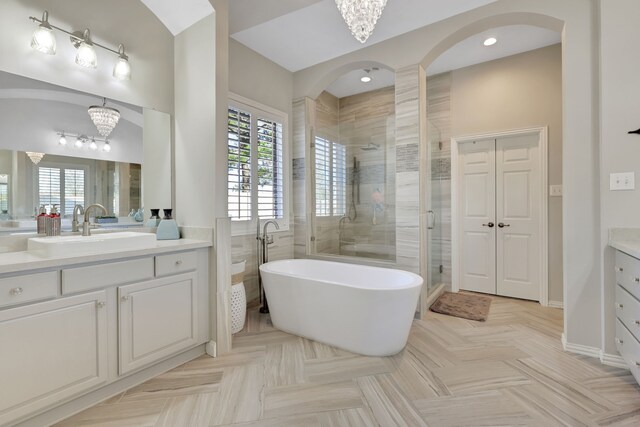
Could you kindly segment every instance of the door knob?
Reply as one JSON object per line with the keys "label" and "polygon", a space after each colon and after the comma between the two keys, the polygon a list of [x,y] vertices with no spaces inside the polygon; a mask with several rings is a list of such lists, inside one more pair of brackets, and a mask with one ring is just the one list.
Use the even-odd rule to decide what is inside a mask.
{"label": "door knob", "polygon": [[505,224],[501,222],[497,224],[499,225],[498,226],[499,228],[510,227],[510,224]]}
{"label": "door knob", "polygon": [[482,225],[490,228],[494,227],[494,223],[492,222],[487,223],[489,224],[482,224]]}

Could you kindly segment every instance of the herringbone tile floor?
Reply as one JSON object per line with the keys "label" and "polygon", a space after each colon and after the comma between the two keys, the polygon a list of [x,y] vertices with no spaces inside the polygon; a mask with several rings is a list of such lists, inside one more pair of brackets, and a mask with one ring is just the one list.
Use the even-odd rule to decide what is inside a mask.
{"label": "herringbone tile floor", "polygon": [[190,362],[85,411],[63,422],[59,426],[303,426],[503,426],[508,425],[555,426],[640,426],[640,389],[627,371],[601,365],[597,360],[564,353],[561,346],[562,311],[540,307],[537,303],[494,297],[488,321],[483,323],[430,313],[414,323],[407,347],[397,356],[382,358],[363,357],[275,330],[267,317],[250,309],[245,330],[234,337],[234,352],[215,359],[205,356]]}

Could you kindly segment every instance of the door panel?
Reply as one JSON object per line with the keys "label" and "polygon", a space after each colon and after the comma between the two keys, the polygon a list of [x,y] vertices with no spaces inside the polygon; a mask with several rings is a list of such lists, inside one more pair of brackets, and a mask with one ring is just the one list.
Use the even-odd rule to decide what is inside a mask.
{"label": "door panel", "polygon": [[540,187],[536,184],[540,181],[539,158],[539,138],[537,134],[498,138],[496,142],[496,219],[498,224],[503,223],[504,227],[497,226],[496,249],[498,263],[497,274],[497,294],[501,295],[534,300],[539,300],[540,278],[540,215],[539,208],[541,201]]}
{"label": "door panel", "polygon": [[495,139],[489,139],[460,144],[459,149],[459,174],[460,189],[459,204],[461,213],[460,224],[461,233],[460,288],[473,291],[496,294],[495,211]]}

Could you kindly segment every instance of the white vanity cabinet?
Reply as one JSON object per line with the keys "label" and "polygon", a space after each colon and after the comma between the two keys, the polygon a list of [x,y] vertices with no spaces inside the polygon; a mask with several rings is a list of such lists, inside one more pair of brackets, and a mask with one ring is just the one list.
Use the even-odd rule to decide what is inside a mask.
{"label": "white vanity cabinet", "polygon": [[74,259],[69,260],[41,261],[48,267],[0,274],[0,425],[12,425],[65,404],[73,405],[75,400],[90,393],[99,396],[103,389],[113,390],[116,385],[123,390],[131,386],[131,375],[138,382],[153,377],[156,363],[183,364],[186,354],[200,355],[196,347],[209,341],[209,245],[200,242],[185,250],[178,242],[172,249],[150,250],[146,253],[137,252],[132,256],[113,254],[102,262],[93,257],[84,262]]}
{"label": "white vanity cabinet", "polygon": [[616,345],[618,350],[625,362],[629,367],[636,380],[640,383],[640,260],[620,251],[616,251],[616,295],[615,299],[616,321]]}
{"label": "white vanity cabinet", "polygon": [[107,381],[107,332],[106,291],[95,292],[7,309],[0,312],[0,425],[97,386]]}
{"label": "white vanity cabinet", "polygon": [[181,350],[189,348],[198,343],[198,319],[196,277],[194,273],[190,273],[119,287],[118,289],[119,311],[118,319],[119,337],[119,374],[123,375]]}

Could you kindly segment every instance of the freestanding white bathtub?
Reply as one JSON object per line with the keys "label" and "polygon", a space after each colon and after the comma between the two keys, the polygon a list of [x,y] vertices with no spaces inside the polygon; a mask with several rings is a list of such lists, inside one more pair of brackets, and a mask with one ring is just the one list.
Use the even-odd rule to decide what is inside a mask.
{"label": "freestanding white bathtub", "polygon": [[406,271],[318,260],[298,259],[269,262],[262,265],[260,269],[273,325],[280,330],[367,356],[388,356],[400,352],[406,344],[423,282],[420,276]]}

